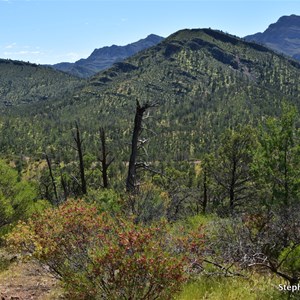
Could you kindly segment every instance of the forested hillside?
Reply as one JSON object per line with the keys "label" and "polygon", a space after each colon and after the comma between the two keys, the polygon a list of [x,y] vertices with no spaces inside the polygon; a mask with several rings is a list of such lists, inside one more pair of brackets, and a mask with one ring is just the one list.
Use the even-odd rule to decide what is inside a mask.
{"label": "forested hillside", "polygon": [[[55,100],[17,108],[6,108],[2,118],[2,141],[8,136],[16,136],[7,145],[4,141],[2,151],[8,153],[23,153],[27,155],[34,155],[37,149],[41,150],[51,145],[55,147],[59,144],[65,143],[75,120],[80,120],[83,131],[91,137],[86,141],[87,147],[91,147],[93,136],[100,126],[107,127],[114,142],[119,144],[120,157],[124,160],[128,154],[122,155],[130,138],[131,122],[134,116],[136,101],[157,103],[157,107],[151,111],[152,118],[147,121],[148,126],[155,134],[147,133],[146,137],[152,136],[148,151],[149,160],[170,159],[197,159],[205,147],[206,141],[214,142],[227,126],[233,127],[240,123],[255,123],[263,117],[278,114],[282,99],[298,105],[300,65],[254,43],[249,43],[217,31],[206,29],[203,30],[182,30],[172,35],[160,44],[141,53],[91,78],[82,89],[75,91],[70,89]],[[36,126],[32,127],[31,118],[34,118]],[[161,150],[157,156],[157,147]],[[60,91],[59,87],[53,91]]]}
{"label": "forested hillside", "polygon": [[0,110],[3,111],[5,107],[13,106],[35,102],[49,101],[63,96],[68,93],[72,92],[80,85],[80,81],[78,78],[62,73],[64,72],[55,71],[49,67],[44,67],[34,64],[19,61],[5,60],[1,59],[0,62]]}

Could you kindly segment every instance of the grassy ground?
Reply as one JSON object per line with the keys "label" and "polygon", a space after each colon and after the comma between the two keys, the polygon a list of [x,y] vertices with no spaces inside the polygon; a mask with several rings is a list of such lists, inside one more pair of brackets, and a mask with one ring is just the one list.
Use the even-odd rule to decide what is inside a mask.
{"label": "grassy ground", "polygon": [[273,300],[298,299],[299,295],[293,295],[294,297],[289,298],[289,296],[278,290],[278,284],[286,284],[277,277],[270,275],[265,275],[251,274],[247,280],[240,277],[205,277],[203,276],[199,279],[186,285],[183,290],[175,299],[178,300],[199,300],[203,299],[212,300]]}

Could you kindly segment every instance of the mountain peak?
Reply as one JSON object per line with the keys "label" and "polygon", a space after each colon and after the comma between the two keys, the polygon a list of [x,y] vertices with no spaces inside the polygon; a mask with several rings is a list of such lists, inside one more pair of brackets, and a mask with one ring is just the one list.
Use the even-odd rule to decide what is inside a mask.
{"label": "mountain peak", "polygon": [[157,39],[158,38],[159,39],[163,38],[161,36],[151,33],[148,35],[147,35],[146,39]]}
{"label": "mountain peak", "polygon": [[268,28],[262,33],[258,33],[251,35],[245,37],[246,40],[255,42],[266,45],[268,47],[276,51],[300,60],[300,16],[293,14],[289,16],[284,16],[280,17],[276,23],[270,24]]}
{"label": "mountain peak", "polygon": [[300,23],[300,16],[293,14],[289,16],[284,16],[280,17],[276,23],[274,24],[278,23],[276,24],[281,24],[288,25],[286,24],[292,25],[294,24],[299,25]]}
{"label": "mountain peak", "polygon": [[95,49],[89,57],[85,59],[81,59],[72,64],[68,63],[62,63],[53,65],[53,68],[69,73],[76,76],[83,77],[88,77],[93,75],[101,71],[110,67],[115,63],[120,62],[142,50],[152,47],[161,42],[164,38],[154,34],[150,34],[145,38],[129,44],[124,46],[113,45]]}
{"label": "mountain peak", "polygon": [[160,36],[154,34],[150,34],[143,40],[147,40],[155,43],[158,43],[164,39]]}
{"label": "mountain peak", "polygon": [[269,31],[276,30],[284,31],[285,32],[290,29],[294,28],[300,28],[300,16],[293,14],[294,15],[287,16],[283,16],[279,18],[277,22],[272,24],[266,29],[264,33],[268,33]]}

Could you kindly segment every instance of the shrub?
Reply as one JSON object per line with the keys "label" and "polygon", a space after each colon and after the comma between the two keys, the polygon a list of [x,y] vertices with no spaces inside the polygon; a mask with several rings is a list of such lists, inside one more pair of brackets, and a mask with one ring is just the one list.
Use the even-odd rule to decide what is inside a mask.
{"label": "shrub", "polygon": [[135,195],[128,195],[128,203],[130,207],[132,212],[134,213],[136,222],[141,222],[145,224],[148,224],[159,221],[166,217],[168,207],[170,203],[169,195],[163,190],[154,184],[149,182],[147,182],[139,187],[139,193]]}
{"label": "shrub", "polygon": [[96,204],[100,212],[106,211],[108,211],[112,214],[121,212],[121,207],[122,201],[120,196],[115,190],[111,189],[101,189],[97,190],[90,190],[86,200],[88,202],[92,202]]}
{"label": "shrub", "polygon": [[14,250],[22,251],[26,255],[32,256],[48,266],[53,273],[61,279],[70,298],[75,299],[149,299],[167,298],[180,289],[181,283],[186,280],[185,272],[199,256],[203,242],[199,234],[192,234],[180,239],[173,238],[166,230],[166,224],[160,224],[160,227],[135,225],[132,220],[114,219],[104,213],[98,214],[96,206],[81,201],[68,201],[56,209],[48,209],[28,222],[19,224],[12,233],[7,236],[7,243]]}
{"label": "shrub", "polygon": [[291,284],[298,284],[298,283],[300,279],[300,245],[291,244],[291,245],[285,248],[281,253],[279,257],[279,261],[281,264],[281,268],[284,273],[288,276],[289,276],[289,280]]}
{"label": "shrub", "polygon": [[4,161],[0,160],[0,206],[0,237],[9,231],[12,225],[21,219],[25,219],[31,215],[35,211],[41,210],[49,204],[45,201],[41,200],[37,201],[37,195],[35,187],[32,184],[22,180],[19,180],[18,176],[18,172],[7,164]]}

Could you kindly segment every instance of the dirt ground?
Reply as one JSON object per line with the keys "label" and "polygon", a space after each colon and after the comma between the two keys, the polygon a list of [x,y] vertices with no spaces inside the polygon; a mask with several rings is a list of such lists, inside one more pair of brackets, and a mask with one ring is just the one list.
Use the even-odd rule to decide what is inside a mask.
{"label": "dirt ground", "polygon": [[9,265],[8,269],[0,272],[0,300],[48,300],[63,299],[61,289],[59,288],[58,281],[54,278],[41,267],[33,262],[25,262],[15,261]]}

